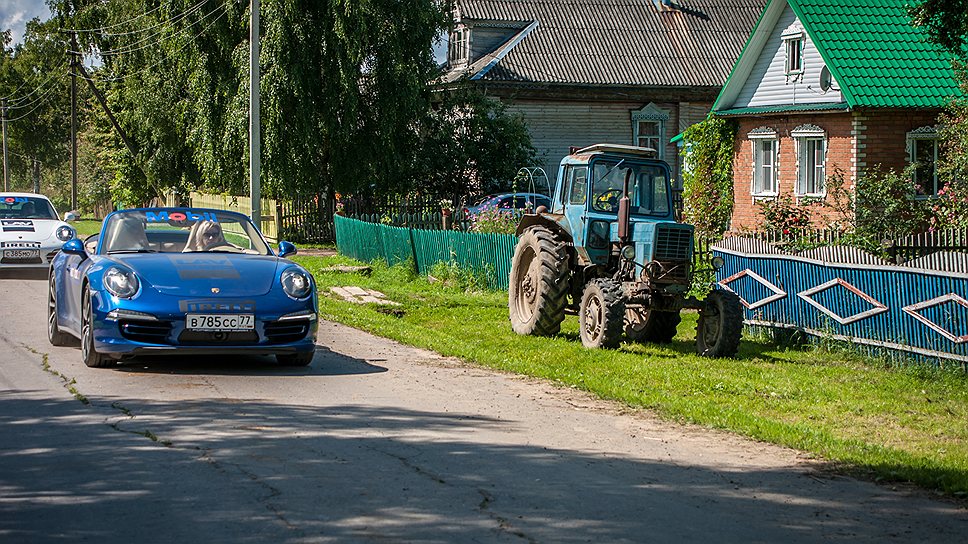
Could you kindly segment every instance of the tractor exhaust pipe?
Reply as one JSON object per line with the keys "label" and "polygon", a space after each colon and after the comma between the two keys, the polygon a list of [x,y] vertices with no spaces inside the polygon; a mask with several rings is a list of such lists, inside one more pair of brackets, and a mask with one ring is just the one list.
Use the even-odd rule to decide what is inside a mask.
{"label": "tractor exhaust pipe", "polygon": [[629,189],[630,179],[632,175],[632,169],[630,168],[625,177],[623,187],[623,193],[618,205],[618,237],[623,246],[629,240],[630,215],[630,206]]}

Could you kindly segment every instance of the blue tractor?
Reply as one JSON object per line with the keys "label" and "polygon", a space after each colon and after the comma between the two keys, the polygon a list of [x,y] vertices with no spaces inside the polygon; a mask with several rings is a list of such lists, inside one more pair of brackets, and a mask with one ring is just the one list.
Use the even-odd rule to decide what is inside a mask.
{"label": "blue tractor", "polygon": [[634,341],[669,343],[676,334],[682,308],[698,309],[697,350],[701,356],[728,357],[737,353],[741,335],[743,314],[739,297],[727,290],[715,289],[702,301],[688,295],[693,276],[694,227],[676,222],[673,206],[669,167],[653,149],[622,145],[598,144],[577,150],[562,160],[550,209],[543,206],[523,217],[517,228],[518,238],[509,279],[509,314],[513,330],[521,335],[556,335],[567,313],[578,314],[581,340],[588,348],[614,348],[625,338]]}

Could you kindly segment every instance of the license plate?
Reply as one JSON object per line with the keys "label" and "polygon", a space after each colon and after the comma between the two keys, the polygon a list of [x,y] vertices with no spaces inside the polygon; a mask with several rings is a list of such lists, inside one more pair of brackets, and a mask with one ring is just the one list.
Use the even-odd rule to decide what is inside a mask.
{"label": "license plate", "polygon": [[254,329],[255,322],[254,315],[250,314],[187,314],[186,319],[186,329],[196,331],[245,331]]}
{"label": "license plate", "polygon": [[24,260],[37,259],[39,256],[39,250],[33,249],[5,249],[3,252],[3,259],[20,260]]}

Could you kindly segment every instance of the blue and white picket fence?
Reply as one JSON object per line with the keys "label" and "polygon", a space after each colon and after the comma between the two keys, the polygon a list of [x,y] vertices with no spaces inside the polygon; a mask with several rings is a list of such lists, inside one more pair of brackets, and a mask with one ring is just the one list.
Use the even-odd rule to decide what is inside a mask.
{"label": "blue and white picket fence", "polygon": [[860,249],[832,246],[793,254],[782,251],[763,241],[737,237],[724,240],[713,246],[713,252],[725,258],[725,266],[716,273],[719,285],[739,295],[745,307],[745,322],[750,325],[801,330],[811,335],[903,352],[931,360],[950,360],[968,364],[968,253],[942,252],[900,265],[890,263]]}

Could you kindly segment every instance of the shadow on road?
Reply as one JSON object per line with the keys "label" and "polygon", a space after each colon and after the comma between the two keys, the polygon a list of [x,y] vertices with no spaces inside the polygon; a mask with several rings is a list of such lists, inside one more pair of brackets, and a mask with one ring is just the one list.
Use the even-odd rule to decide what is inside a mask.
{"label": "shadow on road", "polygon": [[[958,541],[968,528],[964,513],[919,499],[876,491],[873,485],[840,478],[830,479],[788,468],[753,468],[681,463],[661,458],[632,459],[619,454],[550,448],[537,444],[515,444],[506,434],[523,422],[471,414],[442,413],[359,405],[297,406],[258,402],[202,400],[170,403],[111,397],[91,398],[91,407],[77,402],[0,397],[0,491],[0,534],[10,541],[41,541],[52,537],[109,541],[144,535],[164,536],[164,541],[281,542],[333,541],[440,542],[664,542],[695,541],[740,542],[895,541]],[[113,427],[89,416],[92,409],[117,413]]]}
{"label": "shadow on road", "polygon": [[280,365],[273,356],[239,355],[200,355],[186,356],[177,354],[160,356],[140,357],[122,361],[113,370],[135,374],[140,373],[171,374],[245,375],[262,376],[280,375],[293,376],[332,376],[370,374],[386,372],[387,368],[371,364],[366,361],[346,356],[317,345],[312,364],[306,367],[296,367]]}

